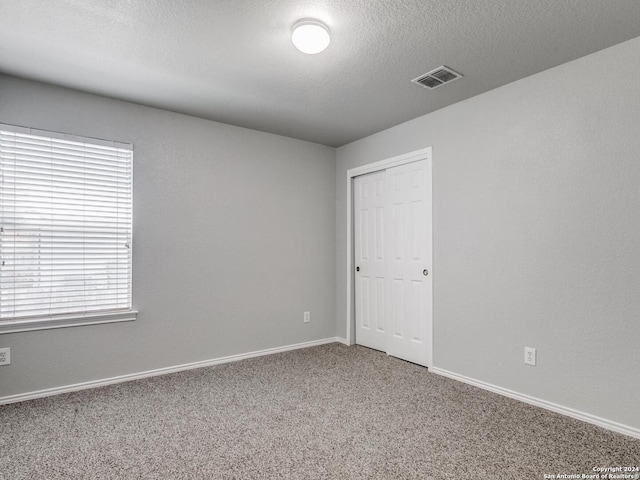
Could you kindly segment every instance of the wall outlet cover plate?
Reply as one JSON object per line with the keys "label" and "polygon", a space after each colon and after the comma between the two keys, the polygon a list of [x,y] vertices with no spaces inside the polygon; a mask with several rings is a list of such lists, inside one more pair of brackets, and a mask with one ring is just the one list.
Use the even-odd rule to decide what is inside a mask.
{"label": "wall outlet cover plate", "polygon": [[8,348],[0,348],[0,365],[8,365],[11,363],[10,354],[10,348],[6,347]]}
{"label": "wall outlet cover plate", "polygon": [[536,364],[536,349],[529,347],[525,347],[524,352],[524,363],[530,365],[535,366]]}

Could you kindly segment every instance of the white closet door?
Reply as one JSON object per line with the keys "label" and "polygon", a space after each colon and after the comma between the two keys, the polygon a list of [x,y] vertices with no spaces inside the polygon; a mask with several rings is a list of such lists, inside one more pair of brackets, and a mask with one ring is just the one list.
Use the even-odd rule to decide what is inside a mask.
{"label": "white closet door", "polygon": [[387,187],[386,194],[387,228],[385,228],[385,242],[389,248],[387,263],[388,267],[386,279],[387,300],[386,317],[388,326],[387,345],[386,350],[388,354],[422,365],[427,366],[431,356],[432,293],[431,271],[432,246],[431,223],[431,194],[430,169],[427,161],[420,161],[388,169],[386,179]]}
{"label": "white closet door", "polygon": [[354,178],[354,214],[356,342],[361,345],[384,351],[391,355],[428,367],[431,357],[432,287],[430,268],[432,255],[431,214],[431,187],[429,162],[424,160]]}
{"label": "white closet door", "polygon": [[354,178],[354,255],[356,267],[355,281],[356,343],[379,350],[386,351],[387,340],[385,280],[386,274],[385,233],[385,171],[380,171]]}

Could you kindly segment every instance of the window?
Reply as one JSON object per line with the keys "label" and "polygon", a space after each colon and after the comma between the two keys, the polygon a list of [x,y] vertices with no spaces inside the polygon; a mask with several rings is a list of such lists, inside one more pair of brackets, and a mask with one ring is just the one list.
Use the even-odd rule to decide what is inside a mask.
{"label": "window", "polygon": [[132,305],[132,146],[128,145],[0,125],[0,333],[84,324],[131,320],[135,318]]}

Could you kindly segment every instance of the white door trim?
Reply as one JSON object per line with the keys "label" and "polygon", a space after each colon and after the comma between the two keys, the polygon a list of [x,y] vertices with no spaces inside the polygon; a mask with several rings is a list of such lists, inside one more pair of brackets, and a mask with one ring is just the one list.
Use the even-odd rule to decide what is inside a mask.
{"label": "white door trim", "polygon": [[[356,339],[351,335],[355,325],[355,320],[352,314],[353,298],[354,293],[353,276],[354,267],[353,260],[353,209],[352,186],[354,177],[422,160],[430,160],[431,170],[433,171],[432,154],[432,146],[362,166],[347,170],[347,251],[346,274],[347,278],[346,319],[346,340],[348,345],[353,345]],[[432,343],[430,351],[433,352],[433,323],[432,321],[427,332]],[[429,366],[433,366],[432,352],[427,362]],[[432,171],[429,177],[429,181],[432,185]],[[430,267],[431,275],[433,275],[433,266]],[[432,319],[433,317],[433,306],[431,306],[432,310]]]}

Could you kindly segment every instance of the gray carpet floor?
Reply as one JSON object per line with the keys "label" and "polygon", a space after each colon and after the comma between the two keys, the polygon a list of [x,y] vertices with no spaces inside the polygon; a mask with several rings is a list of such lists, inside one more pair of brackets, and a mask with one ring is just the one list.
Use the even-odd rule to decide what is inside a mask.
{"label": "gray carpet floor", "polygon": [[0,407],[0,479],[263,479],[280,478],[311,479],[542,479],[545,474],[590,474],[595,466],[640,466],[640,441],[429,373],[426,369],[365,348],[333,344],[305,349]]}

